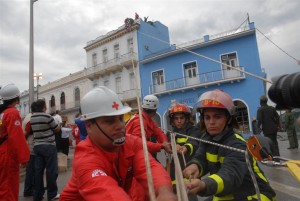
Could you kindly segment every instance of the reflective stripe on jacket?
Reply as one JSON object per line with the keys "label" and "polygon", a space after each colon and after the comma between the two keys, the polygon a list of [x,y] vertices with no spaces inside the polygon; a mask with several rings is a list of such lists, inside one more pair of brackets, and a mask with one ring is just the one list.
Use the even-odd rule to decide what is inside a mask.
{"label": "reflective stripe on jacket", "polygon": [[[256,193],[250,173],[247,166],[244,154],[236,151],[205,143],[200,143],[200,147],[189,164],[193,163],[198,165],[201,174],[200,176],[210,173],[208,177],[203,179],[206,185],[206,191],[198,193],[203,196],[214,196],[214,200],[255,200],[254,197]],[[232,129],[228,129],[216,136],[212,136],[205,134],[202,139],[225,145],[246,151],[246,144],[244,139],[239,135],[234,133]],[[254,173],[260,189],[261,196],[263,201],[272,200],[275,196],[275,191],[272,189],[263,173],[258,166],[256,160],[250,156],[250,159]]]}

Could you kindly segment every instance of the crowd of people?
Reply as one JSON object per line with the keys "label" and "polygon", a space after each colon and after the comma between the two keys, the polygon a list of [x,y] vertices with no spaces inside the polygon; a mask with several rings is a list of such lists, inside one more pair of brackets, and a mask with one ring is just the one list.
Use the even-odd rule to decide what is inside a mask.
{"label": "crowd of people", "polygon": [[[88,92],[81,100],[81,107],[72,124],[64,122],[58,109],[53,115],[46,113],[47,108],[44,100],[40,99],[33,102],[31,106],[31,111],[22,121],[19,113],[15,106],[19,101],[20,91],[15,85],[11,84],[1,88],[0,93],[3,103],[0,108],[0,200],[18,200],[20,167],[26,167],[26,173],[24,185],[24,197],[33,196],[34,201],[43,200],[45,192],[48,200],[58,199],[63,200],[150,200],[152,192],[158,201],[171,200],[177,200],[177,181],[175,175],[175,163],[173,158],[169,164],[169,168],[164,167],[157,158],[156,154],[163,150],[168,154],[172,154],[171,135],[175,134],[176,151],[183,174],[189,201],[196,201],[198,196],[204,196],[211,200],[258,200],[258,196],[250,173],[253,172],[260,191],[260,200],[267,201],[276,200],[276,195],[254,157],[249,156],[252,172],[248,169],[244,153],[196,140],[200,139],[246,151],[246,140],[236,130],[238,124],[235,115],[235,107],[231,97],[225,92],[218,90],[209,91],[201,95],[193,108],[200,114],[198,125],[194,124],[191,109],[185,104],[173,102],[168,109],[169,121],[172,129],[164,132],[155,122],[154,117],[159,107],[159,99],[153,95],[148,95],[143,98],[141,113],[133,116],[128,122],[124,122],[124,114],[130,112],[131,108],[123,105],[115,92],[103,86],[97,87]],[[279,126],[279,116],[274,107],[267,105],[268,98],[263,95],[260,99],[261,106],[257,111],[257,116],[252,120],[253,134],[262,134],[272,141],[274,156],[280,156],[277,140],[277,133]],[[59,193],[56,181],[58,176],[58,168],[57,153],[61,152],[68,156],[70,143],[69,139],[72,134],[76,142],[76,147],[72,167],[72,175],[63,191]],[[294,126],[294,118],[289,109],[285,116],[285,124],[290,145],[289,149],[298,148],[298,141]],[[145,155],[143,150],[141,122],[143,123],[149,156],[149,162],[153,179],[154,192],[149,191],[147,174],[148,168],[145,163]],[[42,178],[46,169],[46,187]]]}

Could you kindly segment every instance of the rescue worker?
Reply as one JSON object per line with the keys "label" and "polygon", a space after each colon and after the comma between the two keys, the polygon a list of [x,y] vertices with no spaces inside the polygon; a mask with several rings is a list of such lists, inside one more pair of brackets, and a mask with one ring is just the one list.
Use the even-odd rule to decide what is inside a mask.
{"label": "rescue worker", "polygon": [[[183,172],[186,178],[192,177],[191,182],[186,183],[190,194],[197,194],[201,196],[212,196],[210,200],[235,200],[244,201],[251,200],[253,201],[258,199],[252,179],[246,163],[245,155],[243,153],[206,143],[200,143],[200,146],[192,160],[188,163],[188,167]],[[238,127],[237,122],[234,116],[234,105],[230,96],[226,93],[216,89],[202,94],[195,106],[200,114],[200,130],[206,132],[201,139],[239,149],[246,150],[246,143],[242,136],[235,133],[233,129]],[[275,200],[275,193],[268,181],[259,167],[256,160],[250,155],[249,159],[257,181],[260,192],[260,197],[262,201],[268,201]],[[210,172],[208,177],[202,179],[198,178]]]}
{"label": "rescue worker", "polygon": [[[189,108],[184,104],[174,104],[169,110],[169,115],[170,123],[172,126],[174,132],[178,133],[197,138],[200,138],[200,131],[197,127],[193,126],[193,122],[191,118],[191,112]],[[199,143],[197,140],[182,136],[178,135],[175,135],[175,139],[177,147],[178,158],[180,163],[181,169],[184,169],[186,164],[185,163],[190,161],[192,157],[198,148],[199,147]],[[175,167],[174,160],[172,160],[170,166],[170,175],[172,180],[173,188],[174,192],[176,192],[176,188]],[[189,201],[196,201],[198,200],[196,195],[189,195]],[[168,138],[170,141],[170,133],[168,133]]]}
{"label": "rescue worker", "polygon": [[[132,109],[127,106],[123,106],[116,93],[102,85],[93,89],[84,96],[81,102],[82,118],[85,122],[88,135],[86,139],[77,145],[74,157],[72,169],[72,175],[66,186],[60,196],[60,201],[70,200],[74,201],[78,200],[96,201],[101,200],[110,201],[149,200],[149,195],[147,181],[146,169],[144,161],[144,154],[141,139],[135,136],[129,135],[125,137],[125,124],[123,119],[123,115]],[[172,191],[171,181],[168,174],[161,165],[149,154],[154,187],[157,201],[173,201],[177,199],[175,194]],[[133,188],[134,181],[140,188]]]}
{"label": "rescue worker", "polygon": [[19,98],[20,92],[18,88],[13,84],[9,84],[0,89],[0,97],[2,97],[3,103],[0,107],[0,162],[0,200],[11,201],[18,201],[19,187],[20,163],[22,167],[26,167],[26,164],[29,160],[30,156],[30,152],[23,132],[22,125],[22,121],[19,112],[15,107],[19,102]]}
{"label": "rescue worker", "polygon": [[[145,132],[147,141],[148,151],[155,157],[156,157],[156,153],[160,152],[163,148],[166,152],[170,153],[172,152],[170,144],[168,143],[166,134],[159,128],[153,119],[159,106],[159,101],[157,97],[153,95],[148,95],[144,97],[142,105],[142,114]],[[129,134],[137,136],[141,138],[142,134],[141,131],[139,114],[135,114],[127,123],[126,126],[126,134]],[[157,141],[158,142],[153,142],[153,141]]]}

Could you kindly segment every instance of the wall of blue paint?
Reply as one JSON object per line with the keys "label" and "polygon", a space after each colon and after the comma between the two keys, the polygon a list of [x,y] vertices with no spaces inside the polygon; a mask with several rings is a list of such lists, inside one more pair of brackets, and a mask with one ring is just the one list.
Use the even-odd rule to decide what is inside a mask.
{"label": "wall of blue paint", "polygon": [[[139,60],[142,60],[149,55],[153,55],[155,53],[166,51],[170,51],[169,38],[169,34],[168,27],[157,21],[153,22],[145,22],[142,20],[140,20],[140,24],[137,35],[138,44]],[[164,43],[160,41],[165,41],[165,43]]]}
{"label": "wall of blue paint", "polygon": [[[207,87],[185,90],[184,93],[180,91],[159,95],[160,105],[158,112],[162,118],[163,117],[172,100],[185,103],[190,106],[193,107],[200,95],[208,90],[220,89],[226,92],[235,100],[239,100],[245,103],[248,108],[249,121],[251,122],[251,117],[256,115],[257,108],[259,107],[259,97],[265,93],[265,84],[263,81],[249,75],[245,75],[246,79],[232,83],[224,83],[219,86],[217,85],[212,85]],[[220,55],[235,52],[237,53],[239,67],[240,66],[244,67],[246,72],[249,72],[262,77],[266,77],[265,73],[262,72],[258,50],[257,41],[255,31],[251,31],[246,35],[237,36],[226,41],[221,41],[217,43],[213,43],[206,46],[200,47],[190,50],[218,61],[221,61]],[[199,74],[214,71],[218,71],[222,68],[220,64],[203,58],[184,51],[178,51],[177,53],[172,55],[149,62],[140,64],[141,87],[143,96],[149,94],[149,87],[152,83],[152,72],[162,69],[164,70],[165,82],[184,77],[183,64],[196,61]]]}

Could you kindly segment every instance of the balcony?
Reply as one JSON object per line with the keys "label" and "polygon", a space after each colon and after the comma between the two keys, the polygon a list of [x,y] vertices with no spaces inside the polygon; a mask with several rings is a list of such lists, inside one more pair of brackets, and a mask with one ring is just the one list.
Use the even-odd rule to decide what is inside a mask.
{"label": "balcony", "polygon": [[[210,85],[220,84],[222,83],[238,81],[245,79],[245,74],[237,70],[221,70],[219,71],[214,71],[201,74],[197,74],[197,76],[192,78],[187,77],[183,77],[178,79],[166,81],[166,82],[160,85],[150,85],[149,90],[150,94],[156,94],[156,95],[175,92],[193,88],[206,87]],[[236,67],[239,69],[244,71],[244,67]]]}
{"label": "balcony", "polygon": [[124,67],[131,67],[132,65],[132,59],[135,63],[135,67],[137,64],[138,58],[136,53],[126,53],[128,54],[121,55],[117,58],[111,59],[112,60],[107,60],[106,62],[95,65],[97,66],[90,67],[86,69],[86,76],[89,78],[93,78],[96,76],[98,76],[112,72],[120,70]]}

